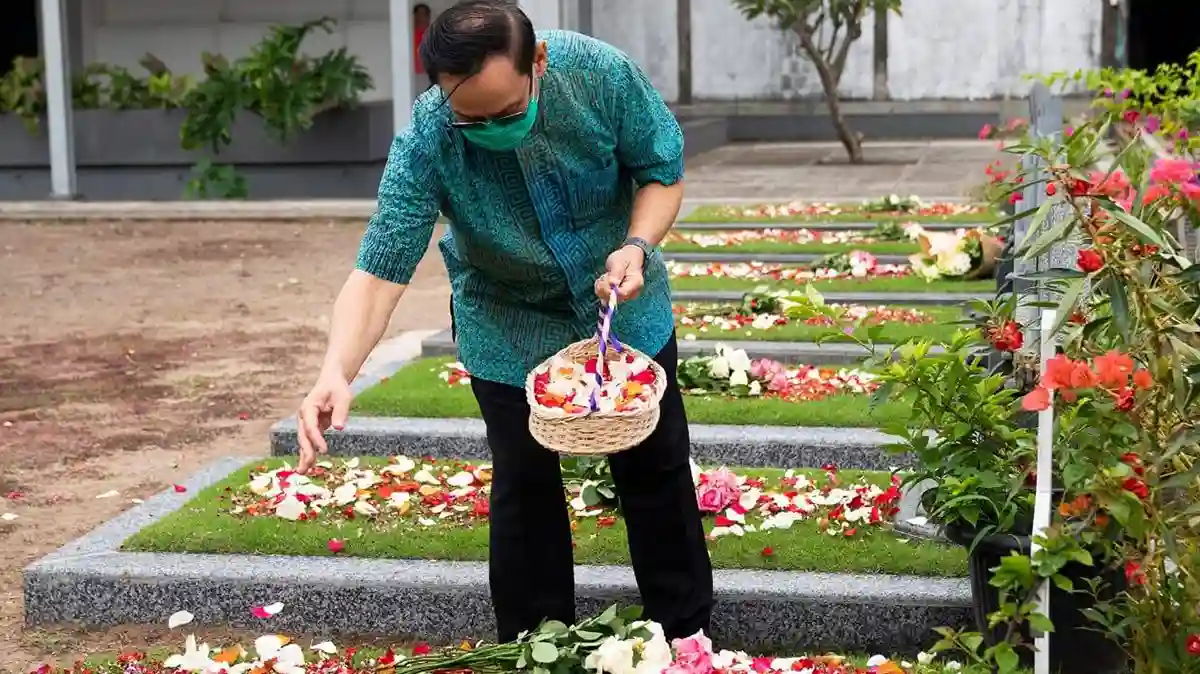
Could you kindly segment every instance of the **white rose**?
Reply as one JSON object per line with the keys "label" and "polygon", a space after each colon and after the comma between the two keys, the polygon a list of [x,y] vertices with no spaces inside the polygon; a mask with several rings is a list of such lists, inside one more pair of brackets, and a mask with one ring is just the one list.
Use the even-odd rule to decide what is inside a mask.
{"label": "white rose", "polygon": [[747,386],[749,383],[747,372],[739,369],[732,372],[729,378],[729,384],[732,386]]}
{"label": "white rose", "polygon": [[718,355],[712,358],[709,364],[709,375],[718,379],[727,379],[731,373],[729,361],[723,356]]}
{"label": "white rose", "polygon": [[605,674],[631,674],[633,669],[634,645],[634,640],[620,640],[615,637],[609,637],[594,651],[586,658],[584,664],[585,668]]}
{"label": "white rose", "polygon": [[760,396],[762,393],[762,386],[758,380],[750,382],[749,387],[749,395],[754,396]]}
{"label": "white rose", "polygon": [[751,366],[751,362],[745,350],[738,349],[736,350],[730,350],[727,354],[729,368],[733,371],[748,371]]}

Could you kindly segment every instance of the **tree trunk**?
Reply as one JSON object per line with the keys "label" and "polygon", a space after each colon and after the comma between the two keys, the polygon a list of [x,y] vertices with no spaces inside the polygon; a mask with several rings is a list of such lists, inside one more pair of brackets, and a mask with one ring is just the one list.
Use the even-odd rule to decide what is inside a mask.
{"label": "tree trunk", "polygon": [[[800,39],[802,47],[814,65],[821,83],[832,124],[840,141],[846,149],[850,164],[864,164],[861,139],[846,120],[841,110],[840,101],[837,89],[842,72],[836,71],[825,59],[815,43],[811,34],[801,24],[797,24],[794,29]],[[844,64],[846,52],[853,39],[847,34],[843,51],[836,59]]]}

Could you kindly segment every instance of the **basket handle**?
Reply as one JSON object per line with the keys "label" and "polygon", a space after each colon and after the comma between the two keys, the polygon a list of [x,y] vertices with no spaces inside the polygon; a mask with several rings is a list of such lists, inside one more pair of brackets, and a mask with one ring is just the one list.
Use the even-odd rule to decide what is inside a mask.
{"label": "basket handle", "polygon": [[[596,370],[597,387],[603,386],[607,365],[607,353],[610,346],[619,353],[623,350],[622,346],[611,333],[612,323],[618,301],[617,284],[610,284],[610,295],[606,306],[602,306],[600,310],[597,332],[598,336],[598,356]],[[598,403],[595,397],[594,389],[590,400],[592,412],[598,410]]]}

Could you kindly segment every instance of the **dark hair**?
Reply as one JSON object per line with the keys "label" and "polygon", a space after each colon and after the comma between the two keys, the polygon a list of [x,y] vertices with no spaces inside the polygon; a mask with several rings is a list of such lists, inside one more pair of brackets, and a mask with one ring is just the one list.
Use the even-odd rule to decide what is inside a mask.
{"label": "dark hair", "polygon": [[428,14],[433,14],[430,6],[424,3],[418,3],[413,6],[413,15],[417,14],[420,10],[424,10]]}
{"label": "dark hair", "polygon": [[531,73],[536,41],[533,27],[529,18],[517,5],[516,0],[463,0],[439,14],[429,27],[419,48],[420,58],[432,84],[437,84],[439,75],[471,76],[478,73],[487,59],[497,55],[510,55],[520,74]]}

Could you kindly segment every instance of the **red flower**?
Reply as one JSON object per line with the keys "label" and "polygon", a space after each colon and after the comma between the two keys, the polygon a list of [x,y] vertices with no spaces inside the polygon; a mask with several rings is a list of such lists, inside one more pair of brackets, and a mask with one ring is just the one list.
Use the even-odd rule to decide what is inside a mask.
{"label": "red flower", "polygon": [[1053,183],[1048,183],[1046,186],[1046,196],[1054,196],[1056,193],[1056,185]]}
{"label": "red flower", "polygon": [[1131,467],[1138,476],[1144,475],[1144,469],[1139,455],[1132,452],[1124,453],[1120,458],[1121,462]]}
{"label": "red flower", "polygon": [[596,521],[598,528],[605,528],[614,526],[616,521],[616,516],[599,516]]}
{"label": "red flower", "polygon": [[1187,638],[1185,643],[1187,652],[1193,656],[1200,656],[1200,634],[1190,634]]}
{"label": "red flower", "polygon": [[335,554],[339,553],[343,551],[345,547],[344,541],[337,539],[330,539],[327,543],[327,547],[330,552]]}
{"label": "red flower", "polygon": [[715,526],[720,527],[730,527],[736,524],[736,522],[722,515],[718,515],[715,519]]}
{"label": "red flower", "polygon": [[473,514],[478,517],[488,517],[490,514],[490,504],[489,499],[483,496],[480,496],[475,499],[474,503]]}
{"label": "red flower", "polygon": [[994,347],[1000,351],[1015,351],[1020,349],[1023,345],[1023,336],[1020,325],[1014,321],[1008,321],[1001,326],[989,329],[989,338]]}
{"label": "red flower", "polygon": [[1128,356],[1113,349],[1108,352],[1094,359],[1095,370],[1100,383],[1108,388],[1121,388],[1127,385],[1128,379],[1134,368],[1134,361]]}
{"label": "red flower", "polygon": [[1127,412],[1134,408],[1135,401],[1132,389],[1127,387],[1123,387],[1114,394],[1116,399],[1115,408],[1120,411]]}
{"label": "red flower", "polygon": [[1043,386],[1038,386],[1022,398],[1022,409],[1028,412],[1039,412],[1050,408],[1050,391]]}
{"label": "red flower", "polygon": [[845,531],[844,534],[845,537],[853,537],[857,532],[857,528],[850,528]]}
{"label": "red flower", "polygon": [[177,493],[183,493],[187,492],[187,488],[185,486],[177,484],[173,484],[173,490]]}
{"label": "red flower", "polygon": [[1139,562],[1130,560],[1125,563],[1124,568],[1125,576],[1129,585],[1141,585],[1146,583],[1146,577]]}
{"label": "red flower", "polygon": [[768,546],[762,549],[761,554],[764,558],[769,558],[774,556],[774,551],[772,547]]}
{"label": "red flower", "polygon": [[1020,192],[1018,191],[1014,192],[1010,195],[1009,200],[1008,200],[1010,204],[1015,204],[1022,200],[1023,198]]}
{"label": "red flower", "polygon": [[415,656],[429,655],[432,651],[431,647],[428,643],[422,642],[415,645],[412,650],[412,654]]}
{"label": "red flower", "polygon": [[1146,369],[1139,369],[1133,373],[1133,382],[1136,387],[1143,390],[1151,388],[1154,382],[1151,374]]}
{"label": "red flower", "polygon": [[1078,253],[1077,262],[1078,268],[1085,273],[1092,273],[1101,269],[1104,265],[1103,259],[1094,249],[1081,249]]}
{"label": "red flower", "polygon": [[1149,495],[1148,488],[1145,482],[1141,479],[1137,477],[1130,477],[1125,480],[1122,485],[1123,489],[1132,493],[1140,499],[1145,500]]}

